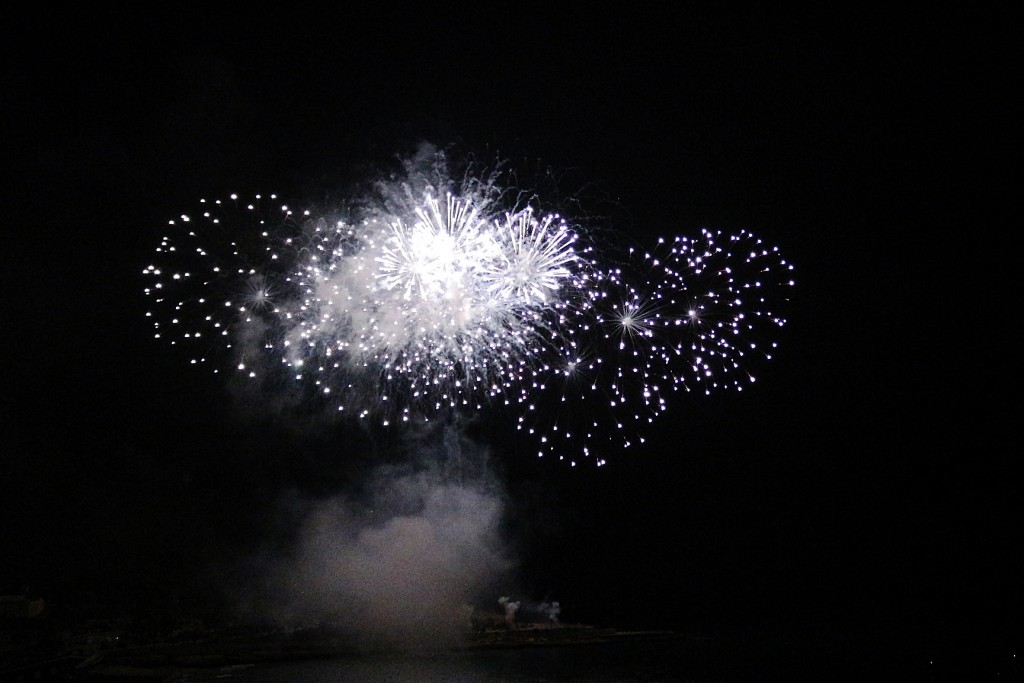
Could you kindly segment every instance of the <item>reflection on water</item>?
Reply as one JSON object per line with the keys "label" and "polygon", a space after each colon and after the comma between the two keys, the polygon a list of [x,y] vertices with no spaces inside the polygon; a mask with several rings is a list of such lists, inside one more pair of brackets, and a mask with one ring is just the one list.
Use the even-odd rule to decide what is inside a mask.
{"label": "reflection on water", "polygon": [[412,683],[444,681],[454,683],[593,681],[608,683],[619,681],[679,681],[700,679],[694,662],[685,663],[681,652],[671,642],[635,642],[629,643],[454,652],[432,655],[383,655],[227,668],[191,674],[175,679],[181,683],[219,680],[270,683]]}
{"label": "reflection on water", "polygon": [[1006,650],[981,656],[973,649],[957,658],[953,649],[943,658],[925,657],[899,643],[857,641],[838,643],[777,638],[728,639],[675,636],[653,639],[633,639],[584,644],[448,651],[431,654],[366,654],[314,660],[288,661],[189,669],[179,668],[148,671],[146,677],[125,678],[126,671],[91,672],[83,679],[95,683],[126,683],[130,680],[160,680],[166,683],[256,682],[261,683],[411,683],[440,681],[454,683],[524,683],[709,682],[758,680],[901,681],[1021,680],[1015,656]]}

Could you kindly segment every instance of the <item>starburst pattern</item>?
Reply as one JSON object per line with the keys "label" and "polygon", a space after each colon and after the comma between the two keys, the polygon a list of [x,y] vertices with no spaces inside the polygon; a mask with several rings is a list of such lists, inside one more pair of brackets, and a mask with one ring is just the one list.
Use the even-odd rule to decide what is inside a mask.
{"label": "starburst pattern", "polygon": [[304,404],[386,424],[437,419],[457,411],[478,411],[493,407],[514,410],[518,427],[534,437],[538,455],[603,463],[608,444],[624,447],[642,439],[643,427],[667,409],[673,391],[741,389],[754,380],[751,368],[772,355],[775,332],[786,322],[775,308],[787,299],[793,267],[746,230],[732,236],[704,229],[698,239],[679,237],[646,253],[634,253],[626,267],[605,268],[594,255],[601,250],[559,216],[527,207],[498,211],[492,199],[472,190],[479,182],[459,193],[426,191],[401,211],[382,209],[356,217],[290,209],[275,198],[202,202],[199,212],[170,221],[153,264],[144,269],[154,336],[187,348],[190,362],[235,371],[273,391],[294,383]]}

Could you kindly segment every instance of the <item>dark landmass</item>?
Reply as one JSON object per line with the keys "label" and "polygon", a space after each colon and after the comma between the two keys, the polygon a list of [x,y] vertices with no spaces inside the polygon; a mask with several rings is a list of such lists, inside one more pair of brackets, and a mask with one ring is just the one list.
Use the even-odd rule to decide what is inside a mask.
{"label": "dark landmass", "polygon": [[243,677],[251,667],[325,660],[347,661],[357,666],[398,657],[454,658],[486,656],[516,650],[556,648],[574,652],[573,661],[635,661],[642,656],[684,670],[689,681],[747,680],[751,676],[784,677],[795,672],[824,676],[821,680],[976,680],[979,676],[1020,681],[1015,658],[994,644],[981,649],[962,642],[934,660],[923,660],[906,645],[888,638],[839,643],[778,633],[700,635],[674,630],[643,630],[573,624],[516,624],[509,627],[468,630],[456,639],[433,643],[429,637],[372,641],[354,636],[336,625],[319,625],[297,628],[254,624],[210,627],[194,622],[176,622],[170,630],[125,629],[112,622],[71,625],[67,621],[0,623],[0,681],[70,680],[104,682],[206,680]]}
{"label": "dark landmass", "polygon": [[495,649],[578,646],[641,641],[673,641],[693,647],[702,641],[666,630],[639,631],[573,624],[518,624],[504,628],[467,630],[460,638],[436,643],[427,638],[393,638],[369,640],[354,637],[342,628],[326,625],[287,629],[279,626],[242,625],[209,629],[198,623],[178,623],[173,630],[161,632],[133,630],[109,621],[72,626],[67,623],[22,621],[5,623],[3,645],[0,649],[0,681],[61,680],[166,680],[193,670],[229,670],[262,664],[408,653],[468,652]]}
{"label": "dark landmass", "polygon": [[464,647],[469,648],[496,648],[571,645],[616,642],[639,640],[666,640],[683,638],[673,631],[622,631],[612,628],[604,628],[582,625],[561,625],[557,626],[525,627],[506,630],[492,630],[467,634]]}

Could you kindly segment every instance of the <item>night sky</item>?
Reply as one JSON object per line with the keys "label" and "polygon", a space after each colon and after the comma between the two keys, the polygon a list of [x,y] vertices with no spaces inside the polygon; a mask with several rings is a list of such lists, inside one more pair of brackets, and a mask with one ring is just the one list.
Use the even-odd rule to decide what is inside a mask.
{"label": "night sky", "polygon": [[2,115],[4,184],[2,436],[0,442],[0,592],[29,588],[56,601],[86,594],[120,604],[217,601],[251,555],[288,536],[280,502],[292,495],[320,501],[352,490],[373,465],[365,434],[339,428],[307,435],[273,421],[238,421],[223,381],[190,368],[149,334],[141,275],[167,222],[203,197],[262,192],[302,198],[349,186],[425,141],[557,172],[563,189],[637,239],[746,228],[779,245],[798,270],[779,351],[748,392],[677,398],[644,445],[614,457],[601,469],[539,461],[498,437],[485,442],[507,495],[502,531],[516,559],[515,589],[532,599],[560,599],[565,620],[793,640],[840,653],[851,647],[902,650],[922,659],[959,645],[1002,656],[1021,642],[1021,500],[1019,354],[1014,308],[1020,304],[1016,221],[1009,177],[1020,127],[1008,127],[1012,58],[1007,20],[969,15],[623,14],[617,11],[541,12],[511,7],[470,13],[385,11],[312,17],[280,10],[263,15],[58,15],[3,22]]}

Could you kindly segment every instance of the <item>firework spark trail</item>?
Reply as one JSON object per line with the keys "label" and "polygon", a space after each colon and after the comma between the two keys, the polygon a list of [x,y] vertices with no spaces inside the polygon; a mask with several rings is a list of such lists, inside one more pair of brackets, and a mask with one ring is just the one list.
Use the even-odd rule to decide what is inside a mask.
{"label": "firework spark trail", "polygon": [[[429,186],[417,195],[406,187],[399,207],[382,205],[359,219],[348,213],[333,218],[279,204],[277,198],[202,202],[201,213],[171,221],[154,263],[144,270],[155,336],[189,349],[191,363],[231,368],[273,390],[285,381],[301,386],[308,404],[383,423],[433,420],[454,411],[477,411],[496,404],[518,411],[518,427],[536,437],[539,454],[604,463],[600,448],[609,441],[629,447],[641,427],[665,411],[670,392],[743,387],[754,380],[749,368],[774,350],[773,332],[786,322],[774,308],[788,298],[792,266],[748,231],[729,236],[704,229],[698,239],[680,237],[632,258],[625,267],[608,268],[594,255],[600,251],[557,214],[539,214],[531,206],[499,210],[485,180],[472,179],[456,191],[436,192]],[[547,410],[548,397],[557,397],[555,410]]]}
{"label": "firework spark trail", "polygon": [[773,334],[786,323],[775,307],[785,302],[793,282],[793,266],[784,259],[777,247],[769,247],[747,230],[728,236],[705,228],[698,239],[679,237],[670,242],[661,239],[653,253],[634,254],[629,285],[620,270],[605,275],[609,296],[601,298],[586,346],[567,360],[560,378],[552,377],[542,390],[558,388],[562,410],[527,410],[519,418],[519,426],[538,436],[538,455],[573,453],[595,459],[593,446],[613,441],[625,448],[643,440],[643,428],[668,409],[668,396],[676,391],[709,393],[725,389],[740,391],[757,379],[751,372],[761,361],[770,360],[777,344]]}

